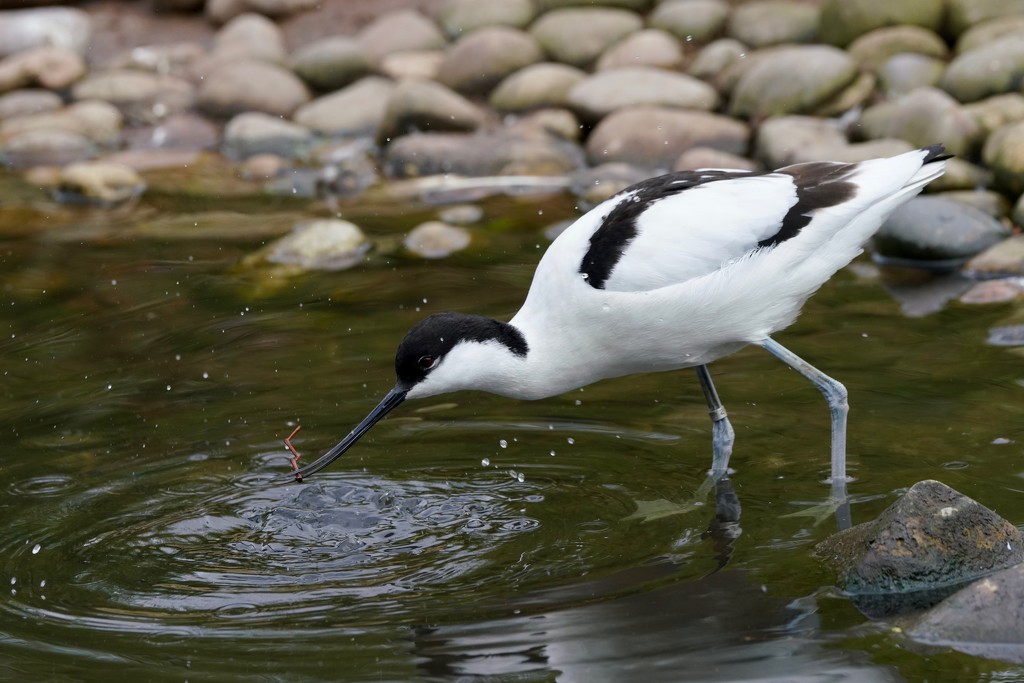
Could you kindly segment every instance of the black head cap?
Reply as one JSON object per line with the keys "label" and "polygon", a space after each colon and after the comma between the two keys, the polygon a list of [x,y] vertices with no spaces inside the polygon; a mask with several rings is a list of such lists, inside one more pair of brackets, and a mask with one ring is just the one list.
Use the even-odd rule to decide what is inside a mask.
{"label": "black head cap", "polygon": [[396,355],[395,366],[399,385],[408,389],[424,379],[453,347],[463,341],[483,342],[493,340],[503,344],[515,355],[525,356],[528,348],[522,333],[515,327],[486,317],[449,312],[431,315],[413,326],[399,345]]}

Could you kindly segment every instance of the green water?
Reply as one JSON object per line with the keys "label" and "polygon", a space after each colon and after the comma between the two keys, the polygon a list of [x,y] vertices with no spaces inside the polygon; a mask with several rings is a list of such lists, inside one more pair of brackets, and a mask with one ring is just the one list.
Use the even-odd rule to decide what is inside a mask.
{"label": "green water", "polygon": [[[438,263],[406,258],[392,248],[405,230],[434,211],[427,206],[353,206],[342,211],[383,243],[366,264],[350,271],[291,277],[239,267],[240,259],[298,220],[323,214],[313,204],[235,203],[230,210],[164,198],[114,211],[59,208],[15,183],[0,216],[0,680],[208,680],[499,681],[874,680],[1013,680],[1024,676],[1017,666],[916,646],[886,624],[870,623],[836,592],[811,551],[835,526],[789,516],[828,494],[828,412],[816,390],[763,351],[749,348],[711,368],[737,432],[732,483],[742,511],[738,522],[715,522],[714,504],[644,523],[626,519],[642,500],[688,501],[710,462],[710,424],[693,372],[622,378],[541,402],[525,403],[463,393],[404,405],[333,467],[302,485],[289,483],[282,438],[301,423],[296,445],[310,460],[342,437],[393,384],[393,350],[407,327],[427,313],[453,309],[507,317],[517,310],[546,241],[543,226],[575,213],[570,199],[491,199],[468,251]],[[799,322],[777,339],[846,384],[851,393],[850,451],[854,522],[870,519],[918,479],[936,478],[983,502],[1017,524],[1024,523],[1024,372],[1019,349],[985,346],[989,328],[1013,319],[1014,308],[952,306],[934,316],[907,318],[869,267],[841,272],[809,303]]]}

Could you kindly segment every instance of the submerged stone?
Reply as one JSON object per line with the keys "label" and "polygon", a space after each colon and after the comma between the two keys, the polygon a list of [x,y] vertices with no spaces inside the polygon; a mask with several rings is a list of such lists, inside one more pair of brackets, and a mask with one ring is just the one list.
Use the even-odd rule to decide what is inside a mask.
{"label": "submerged stone", "polygon": [[145,183],[135,170],[124,164],[97,161],[72,163],[61,170],[58,186],[54,193],[57,200],[66,203],[84,203],[108,206],[117,204],[137,196],[143,192]]}
{"label": "submerged stone", "polygon": [[1024,536],[1018,528],[981,504],[934,480],[919,482],[874,520],[837,533],[816,546],[816,553],[838,572],[840,586],[853,596],[859,607],[867,613],[879,616],[935,603],[963,584],[1024,560]]}
{"label": "submerged stone", "polygon": [[255,255],[257,259],[277,264],[298,266],[303,269],[336,271],[350,268],[360,262],[370,246],[366,237],[357,226],[347,221],[335,219],[323,219],[298,224],[292,233],[272,243]]}
{"label": "submerged stone", "polygon": [[416,226],[403,240],[404,247],[410,252],[418,256],[428,259],[437,259],[444,258],[467,247],[470,242],[470,233],[464,228],[458,227],[439,221],[430,221]]}

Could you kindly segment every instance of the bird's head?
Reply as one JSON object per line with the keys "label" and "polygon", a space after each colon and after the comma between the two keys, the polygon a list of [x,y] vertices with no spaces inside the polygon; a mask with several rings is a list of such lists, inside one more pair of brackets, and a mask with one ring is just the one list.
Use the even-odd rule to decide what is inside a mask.
{"label": "bird's head", "polygon": [[522,333],[511,325],[484,317],[457,313],[441,313],[432,315],[413,326],[399,345],[395,360],[397,383],[381,401],[343,440],[317,460],[294,473],[298,480],[322,470],[342,455],[379,421],[407,398],[421,398],[463,389],[500,390],[495,384],[510,374],[502,371],[503,366],[526,357],[528,348]]}

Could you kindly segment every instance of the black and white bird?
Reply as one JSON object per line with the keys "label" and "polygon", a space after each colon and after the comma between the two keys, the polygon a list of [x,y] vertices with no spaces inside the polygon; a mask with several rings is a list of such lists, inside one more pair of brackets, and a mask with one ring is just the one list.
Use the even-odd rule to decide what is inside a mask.
{"label": "black and white bird", "polygon": [[399,344],[395,361],[397,383],[375,409],[330,451],[294,474],[300,479],[323,469],[343,454],[378,421],[404,401],[460,390],[479,390],[519,399],[543,399],[611,377],[695,367],[713,421],[713,476],[726,473],[734,435],[709,373],[707,364],[751,344],[760,346],[809,379],[827,397],[832,421],[831,478],[834,497],[845,497],[845,457],[847,394],[844,387],[773,340],[771,335],[793,323],[805,301],[837,271],[854,259],[889,214],[943,173],[947,156],[940,144],[892,157],[855,163],[815,162],[792,165],[767,173],[714,169],[672,173],[645,180],[613,196],[578,219],[553,242],[542,257],[523,306],[508,323],[460,312],[431,315],[413,327]]}

